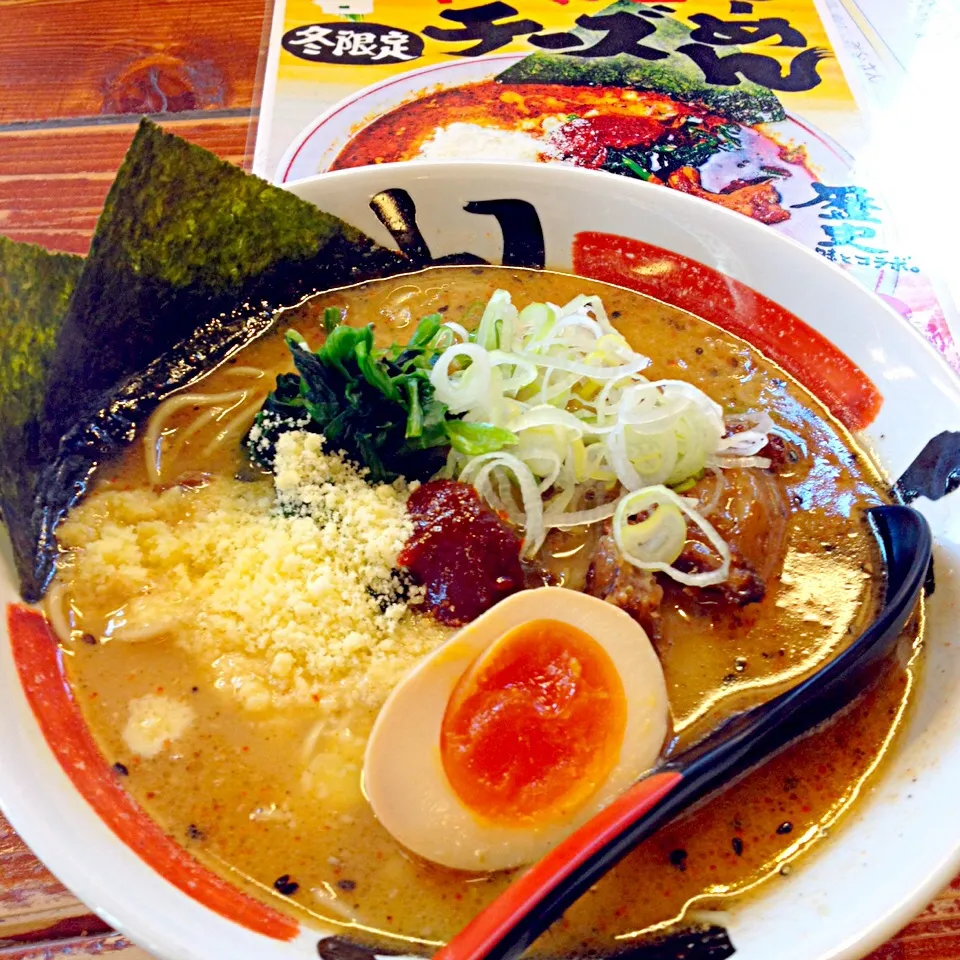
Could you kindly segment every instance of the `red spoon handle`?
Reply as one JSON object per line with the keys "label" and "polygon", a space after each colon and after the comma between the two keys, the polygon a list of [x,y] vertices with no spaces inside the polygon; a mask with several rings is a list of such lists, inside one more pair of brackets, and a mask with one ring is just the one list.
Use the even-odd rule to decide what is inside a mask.
{"label": "red spoon handle", "polygon": [[499,943],[503,936],[537,908],[549,893],[613,839],[651,810],[683,780],[682,774],[674,770],[655,774],[637,783],[564,841],[517,880],[443,948],[434,955],[434,960],[482,960]]}

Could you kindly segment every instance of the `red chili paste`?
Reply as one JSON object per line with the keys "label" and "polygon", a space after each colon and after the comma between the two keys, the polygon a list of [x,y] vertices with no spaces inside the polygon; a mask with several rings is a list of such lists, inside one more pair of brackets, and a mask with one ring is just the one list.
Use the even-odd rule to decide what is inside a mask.
{"label": "red chili paste", "polygon": [[448,479],[424,483],[409,498],[407,507],[414,524],[414,532],[399,555],[398,562],[426,587],[425,606],[437,620],[450,625],[459,625],[469,622],[502,599],[524,586],[524,574],[520,561],[521,538],[493,510],[486,506],[472,486]]}

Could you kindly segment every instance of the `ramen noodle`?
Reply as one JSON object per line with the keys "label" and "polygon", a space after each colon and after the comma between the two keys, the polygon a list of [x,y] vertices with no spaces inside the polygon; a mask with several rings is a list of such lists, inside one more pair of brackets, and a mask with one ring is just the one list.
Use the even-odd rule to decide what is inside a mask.
{"label": "ramen noodle", "polygon": [[[60,528],[61,555],[46,611],[69,653],[68,674],[105,757],[128,772],[124,784],[153,819],[208,866],[292,913],[317,918],[359,942],[422,952],[444,943],[617,782],[808,676],[862,631],[882,598],[883,569],[863,511],[885,501],[883,482],[862,450],[819,401],[750,345],[688,313],[623,289],[544,271],[446,267],[321,294],[284,318],[285,324],[161,405],[121,461],[103,468],[98,485]],[[873,776],[903,716],[915,669],[912,644],[858,706],[646,841],[597,884],[532,949],[543,954],[610,953],[679,922],[694,923],[762,882],[773,883],[830,831]],[[413,723],[434,695],[431,676],[455,630],[482,651],[496,611],[512,619],[513,645],[453,676],[437,705],[443,743],[398,746],[391,694],[421,684],[401,715]],[[436,790],[477,814],[422,833],[397,806],[376,808],[384,780],[422,788],[442,762]],[[512,710],[554,712],[524,760],[482,748]],[[366,365],[343,396],[323,396],[320,375],[358,357]],[[377,387],[381,433],[368,429],[370,408],[349,399]],[[541,589],[569,599],[547,611],[524,600]],[[579,603],[602,612],[593,633],[575,625]],[[561,352],[593,338],[582,363]],[[552,678],[533,692],[523,666]],[[670,473],[631,492],[629,468],[642,479]],[[407,418],[389,434],[390,402]],[[640,702],[651,704],[647,726],[635,724]],[[603,405],[619,390],[619,420]],[[500,704],[491,720],[476,697]],[[435,420],[441,400],[452,428]],[[694,449],[709,434],[712,452]]]}

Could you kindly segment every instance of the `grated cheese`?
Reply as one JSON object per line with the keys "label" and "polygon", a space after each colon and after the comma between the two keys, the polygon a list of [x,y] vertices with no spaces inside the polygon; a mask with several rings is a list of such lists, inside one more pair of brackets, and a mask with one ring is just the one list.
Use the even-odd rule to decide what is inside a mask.
{"label": "grated cheese", "polygon": [[149,694],[130,701],[127,721],[122,735],[126,744],[133,753],[146,758],[153,758],[182,736],[194,721],[195,712],[188,704],[161,694]]}
{"label": "grated cheese", "polygon": [[[221,476],[202,488],[102,490],[78,506],[61,529],[60,542],[67,550],[60,571],[76,610],[99,613],[103,624],[124,623],[111,637],[121,643],[126,629],[143,641],[171,639],[213,672],[215,684],[251,710],[332,699],[339,705],[379,705],[405,671],[445,638],[447,632],[425,617],[415,617],[408,608],[423,596],[420,588],[407,588],[395,573],[396,558],[412,528],[404,505],[412,488],[402,483],[369,485],[355,467],[324,451],[322,436],[291,430],[277,442],[275,479],[246,483]],[[143,623],[155,626],[151,638],[144,637]]]}

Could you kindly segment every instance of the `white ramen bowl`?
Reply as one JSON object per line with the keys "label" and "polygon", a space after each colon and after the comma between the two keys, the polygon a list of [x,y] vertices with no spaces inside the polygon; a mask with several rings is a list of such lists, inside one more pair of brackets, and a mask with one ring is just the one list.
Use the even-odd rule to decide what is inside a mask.
{"label": "white ramen bowl", "polygon": [[[395,245],[370,208],[370,199],[385,190],[405,190],[416,206],[418,228],[434,257],[467,251],[499,264],[505,244],[496,217],[465,211],[466,204],[507,199],[527,203],[540,219],[547,267],[571,271],[573,238],[580,231],[599,231],[661,247],[665,258],[680,254],[749,286],[795,314],[857,364],[883,394],[882,407],[862,435],[893,482],[935,436],[960,427],[960,385],[940,357],[897,315],[841,271],[795,243],[737,214],[670,190],[577,169],[520,164],[420,163],[360,168],[299,181],[287,187],[301,197],[349,221],[383,243]],[[726,925],[740,960],[854,960],[891,937],[960,870],[960,823],[955,814],[960,788],[960,662],[953,647],[960,582],[955,572],[960,555],[960,493],[914,501],[934,527],[937,586],[928,603],[926,662],[904,730],[890,760],[834,837],[792,871],[731,910]],[[210,960],[315,958],[322,930],[303,927],[289,942],[268,938],[220,916],[175,887],[118,838],[74,788],[45,739],[24,694],[6,635],[0,641],[0,806],[23,838],[76,895],[137,943],[164,960]],[[0,603],[18,600],[12,563],[0,567]],[[712,275],[711,289],[726,287],[722,278]]]}

